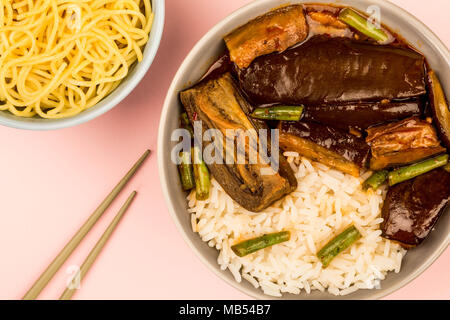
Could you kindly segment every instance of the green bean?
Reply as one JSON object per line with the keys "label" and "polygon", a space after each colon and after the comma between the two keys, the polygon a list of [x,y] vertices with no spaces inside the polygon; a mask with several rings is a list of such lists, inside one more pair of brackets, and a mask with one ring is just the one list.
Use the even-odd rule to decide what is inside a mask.
{"label": "green bean", "polygon": [[193,167],[191,161],[191,156],[190,152],[180,152],[180,156],[181,162],[178,167],[179,169],[180,178],[183,190],[187,191],[193,189],[195,186],[195,181],[193,171]]}
{"label": "green bean", "polygon": [[389,186],[391,186],[416,177],[432,170],[447,165],[449,157],[447,153],[418,163],[413,164],[409,166],[400,168],[389,173]]}
{"label": "green bean", "polygon": [[355,11],[349,8],[346,8],[341,11],[339,15],[339,19],[367,36],[379,42],[386,42],[389,38],[388,34],[382,29],[378,28],[365,17],[361,15]]}
{"label": "green bean", "polygon": [[181,128],[188,130],[192,138],[193,136],[194,138],[194,131],[192,126],[189,120],[188,116],[186,112],[185,112],[181,114],[180,119],[181,124]]}
{"label": "green bean", "polygon": [[277,244],[287,241],[289,241],[290,237],[290,231],[283,231],[276,233],[266,234],[262,236],[244,241],[234,245],[231,248],[236,255],[242,257],[260,250],[271,246]]}
{"label": "green bean", "polygon": [[337,255],[345,250],[362,237],[361,233],[359,232],[357,228],[352,225],[330,241],[317,253],[317,256],[322,263],[323,267],[326,268],[330,263]]}
{"label": "green bean", "polygon": [[302,115],[304,107],[302,106],[275,106],[271,107],[260,107],[255,109],[251,115],[254,118],[265,120],[274,120],[295,121],[299,121]]}
{"label": "green bean", "polygon": [[201,157],[201,153],[199,147],[192,147],[192,156],[194,160],[193,166],[194,170],[194,174],[196,191],[196,200],[204,200],[208,199],[210,191],[210,176],[209,171],[205,163]]}
{"label": "green bean", "polygon": [[381,170],[381,171],[374,172],[368,179],[364,181],[363,185],[363,189],[367,190],[367,189],[371,188],[374,190],[378,189],[388,178],[389,171],[385,170]]}

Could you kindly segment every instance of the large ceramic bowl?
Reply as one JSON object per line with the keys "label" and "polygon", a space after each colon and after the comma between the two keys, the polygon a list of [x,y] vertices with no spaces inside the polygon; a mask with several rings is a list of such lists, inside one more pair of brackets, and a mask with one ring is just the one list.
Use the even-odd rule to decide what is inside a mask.
{"label": "large ceramic bowl", "polygon": [[15,128],[33,130],[48,130],[57,129],[74,126],[91,120],[110,110],[122,101],[136,86],[144,76],[152,63],[155,56],[158,50],[163,31],[165,14],[165,0],[151,0],[154,17],[153,23],[149,38],[143,52],[143,60],[133,66],[127,76],[114,91],[92,107],[72,117],[61,119],[45,119],[38,117],[27,118],[15,116],[8,111],[0,111],[0,125],[3,125]]}
{"label": "large ceramic bowl", "polygon": [[[187,204],[180,183],[176,165],[170,161],[170,152],[173,145],[170,141],[171,132],[178,126],[178,115],[181,109],[178,92],[190,84],[195,83],[206,70],[208,66],[224,49],[222,37],[233,29],[245,23],[251,19],[286,2],[277,0],[257,0],[231,14],[208,32],[196,45],[188,55],[177,72],[169,89],[164,105],[160,121],[158,144],[158,158],[160,178],[164,195],[170,212],[179,230],[188,244],[201,260],[217,275],[230,284],[248,295],[258,298],[270,298],[245,281],[237,283],[229,271],[221,271],[217,262],[218,251],[204,243],[196,233],[192,232],[190,222],[190,216],[186,210]],[[340,1],[326,0],[300,1],[290,1],[290,3],[312,2],[319,3],[335,3],[341,5],[349,5],[366,12],[369,5],[377,5],[381,10],[382,22],[401,34],[408,41],[424,53],[433,69],[439,74],[448,97],[450,97],[450,53],[444,44],[423,24],[414,17],[393,4],[383,0],[344,0]],[[408,252],[403,261],[399,274],[389,273],[386,279],[381,282],[381,288],[372,290],[360,290],[350,295],[337,297],[329,294],[316,291],[309,295],[303,293],[299,295],[284,294],[282,299],[377,299],[391,293],[405,285],[419,275],[433,263],[448,246],[450,239],[450,211],[442,216],[435,229],[422,245]]]}

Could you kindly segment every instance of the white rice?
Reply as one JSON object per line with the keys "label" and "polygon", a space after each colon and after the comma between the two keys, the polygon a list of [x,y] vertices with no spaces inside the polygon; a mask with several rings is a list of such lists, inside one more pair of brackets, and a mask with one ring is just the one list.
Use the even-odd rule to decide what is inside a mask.
{"label": "white rice", "polygon": [[[400,272],[402,258],[406,252],[397,244],[381,237],[379,225],[383,220],[379,217],[386,190],[362,191],[361,184],[368,175],[356,178],[298,156],[295,152],[284,153],[298,180],[298,189],[260,213],[249,212],[241,207],[228,196],[217,182],[213,179],[210,199],[203,201],[196,201],[194,191],[187,196],[193,231],[198,232],[202,240],[219,251],[218,262],[222,270],[229,269],[238,283],[245,279],[256,288],[260,287],[265,294],[278,297],[285,293],[298,294],[303,291],[309,293],[313,290],[326,291],[335,295],[344,295],[352,293],[359,289],[379,288],[380,281],[384,279],[388,271]],[[331,238],[351,224],[355,225],[364,237],[338,256],[324,269],[315,254]],[[232,245],[244,239],[260,236],[266,233],[277,232],[288,229],[291,233],[290,241],[275,245],[241,258],[235,255],[231,249]]]}

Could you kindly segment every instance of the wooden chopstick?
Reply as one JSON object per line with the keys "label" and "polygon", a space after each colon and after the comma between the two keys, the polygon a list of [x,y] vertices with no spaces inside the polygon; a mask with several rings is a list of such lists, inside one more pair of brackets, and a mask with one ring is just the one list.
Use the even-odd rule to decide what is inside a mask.
{"label": "wooden chopstick", "polygon": [[121,208],[101,237],[98,241],[85,260],[81,266],[79,270],[60,297],[60,300],[69,300],[73,295],[77,289],[74,283],[74,279],[81,282],[84,277],[90,268],[108,240],[128,208],[136,195],[136,191],[133,191]]}
{"label": "wooden chopstick", "polygon": [[55,258],[52,262],[23,297],[24,300],[31,300],[36,298],[64,263],[81,241],[91,229],[116,197],[136,172],[150,153],[150,150],[146,150],[145,152],[102,202],[72,238]]}

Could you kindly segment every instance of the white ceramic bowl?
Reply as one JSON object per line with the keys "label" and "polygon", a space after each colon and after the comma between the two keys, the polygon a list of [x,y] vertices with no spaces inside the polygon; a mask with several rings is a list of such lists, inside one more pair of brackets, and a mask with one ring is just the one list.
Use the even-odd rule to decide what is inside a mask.
{"label": "white ceramic bowl", "polygon": [[[263,0],[257,0],[231,14],[215,26],[201,39],[187,56],[176,74],[170,87],[165,101],[160,121],[158,141],[158,161],[161,184],[169,210],[177,226],[185,240],[201,260],[205,264],[222,279],[248,295],[258,298],[271,298],[262,293],[261,289],[256,289],[246,281],[237,283],[229,271],[221,271],[217,262],[218,250],[210,247],[200,239],[199,235],[191,231],[190,216],[187,210],[186,194],[182,191],[176,165],[170,161],[170,152],[174,144],[169,141],[172,131],[178,127],[178,116],[182,108],[179,99],[179,91],[197,81],[207,68],[224,49],[222,37],[230,31],[257,16],[286,2],[293,3],[332,3],[351,6],[364,11],[371,5],[377,5],[381,10],[381,16],[382,22],[401,35],[411,44],[425,54],[431,67],[438,73],[448,97],[450,97],[450,53],[444,44],[424,25],[413,16],[387,1],[381,0],[344,0],[340,1],[326,0],[295,1]],[[401,270],[398,274],[391,272],[381,283],[381,288],[372,290],[360,290],[350,295],[337,297],[326,293],[315,291],[309,295],[303,293],[299,295],[285,294],[282,299],[374,299],[382,297],[400,288],[415,278],[431,265],[448,246],[450,239],[450,210],[446,211],[440,219],[435,229],[424,242],[418,247],[409,251],[403,261]]]}
{"label": "white ceramic bowl", "polygon": [[152,7],[154,14],[154,19],[148,42],[144,49],[142,61],[134,65],[127,76],[113,92],[92,107],[72,117],[61,119],[45,119],[38,117],[27,118],[15,116],[8,111],[0,111],[0,125],[3,125],[15,128],[31,130],[48,130],[57,129],[74,126],[86,122],[95,118],[110,110],[122,101],[136,86],[144,76],[152,63],[155,56],[158,50],[163,31],[165,15],[165,0],[152,0]]}

